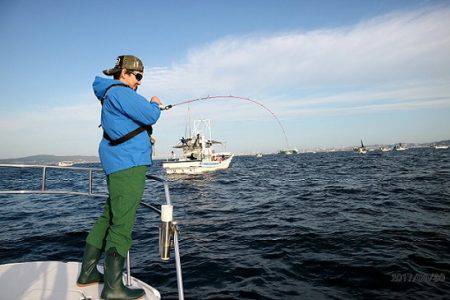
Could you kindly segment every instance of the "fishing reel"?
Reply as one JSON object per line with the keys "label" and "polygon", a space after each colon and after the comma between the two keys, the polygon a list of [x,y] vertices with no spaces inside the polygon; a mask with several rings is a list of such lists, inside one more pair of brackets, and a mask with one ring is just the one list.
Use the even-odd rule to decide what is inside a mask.
{"label": "fishing reel", "polygon": [[166,105],[160,104],[162,105],[159,105],[160,110],[167,110],[173,107],[173,105]]}
{"label": "fishing reel", "polygon": [[159,228],[159,250],[162,261],[168,261],[170,258],[170,251],[173,246],[173,239],[175,232],[178,232],[177,222],[173,221],[173,205],[161,205],[161,222]]}

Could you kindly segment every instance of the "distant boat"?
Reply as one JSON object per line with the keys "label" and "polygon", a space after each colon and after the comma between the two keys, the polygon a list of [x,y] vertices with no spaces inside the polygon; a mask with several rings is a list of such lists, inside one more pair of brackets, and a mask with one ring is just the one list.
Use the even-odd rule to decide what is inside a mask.
{"label": "distant boat", "polygon": [[262,153],[257,153],[256,156],[257,158],[261,158],[263,156]]}
{"label": "distant boat", "polygon": [[396,144],[393,149],[395,151],[404,151],[408,149],[401,143],[397,144]]}
{"label": "distant boat", "polygon": [[279,154],[290,155],[294,154],[298,154],[299,152],[299,150],[294,148],[295,149],[283,149],[279,151]]}
{"label": "distant boat", "polygon": [[58,166],[62,167],[66,167],[73,166],[74,162],[68,161],[60,161],[59,163],[58,161]]}
{"label": "distant boat", "polygon": [[386,146],[383,146],[378,149],[382,152],[387,152],[392,150],[392,149]]}
{"label": "distant boat", "polygon": [[367,150],[363,144],[362,139],[361,142],[361,146],[356,148],[354,148],[354,151],[359,154],[366,154],[367,152]]}
{"label": "distant boat", "polygon": [[447,145],[434,145],[433,148],[436,149],[447,149],[450,147]]}

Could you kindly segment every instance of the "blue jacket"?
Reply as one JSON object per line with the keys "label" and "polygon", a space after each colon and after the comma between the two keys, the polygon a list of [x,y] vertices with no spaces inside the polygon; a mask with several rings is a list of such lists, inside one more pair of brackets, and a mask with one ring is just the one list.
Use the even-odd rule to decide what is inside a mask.
{"label": "blue jacket", "polygon": [[[119,138],[143,125],[154,125],[160,116],[160,110],[157,104],[150,102],[130,88],[122,86],[115,86],[108,90],[107,96],[102,107],[101,116],[101,123],[103,128],[113,141]],[[121,144],[112,147],[107,140],[103,138],[99,147],[99,154],[101,163],[106,175],[135,166],[148,165],[152,164],[151,155],[152,149],[149,137],[146,131]],[[108,87],[114,84],[121,83],[120,81],[100,77],[96,77],[93,83],[93,89],[96,96],[100,101]]]}

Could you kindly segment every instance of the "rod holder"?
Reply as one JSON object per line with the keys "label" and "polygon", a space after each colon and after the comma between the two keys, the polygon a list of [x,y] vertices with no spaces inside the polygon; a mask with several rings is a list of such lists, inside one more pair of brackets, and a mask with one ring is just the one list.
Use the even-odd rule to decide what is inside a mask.
{"label": "rod holder", "polygon": [[173,206],[167,204],[161,206],[161,222],[159,228],[159,250],[162,261],[168,261],[170,258],[170,253],[171,245],[173,237],[173,227],[172,223],[173,219]]}
{"label": "rod holder", "polygon": [[130,253],[128,250],[126,258],[126,268],[127,274],[126,278],[127,284],[125,285],[130,286],[131,286],[131,264]]}

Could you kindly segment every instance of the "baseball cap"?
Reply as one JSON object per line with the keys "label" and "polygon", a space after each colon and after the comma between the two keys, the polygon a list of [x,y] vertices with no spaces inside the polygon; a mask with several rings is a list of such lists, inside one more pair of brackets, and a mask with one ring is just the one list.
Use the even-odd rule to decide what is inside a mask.
{"label": "baseball cap", "polygon": [[142,72],[144,71],[144,67],[142,62],[138,57],[131,55],[122,55],[117,57],[115,66],[113,68],[104,70],[103,69],[103,73],[108,76],[111,76],[121,71],[121,69],[125,69],[135,71]]}

